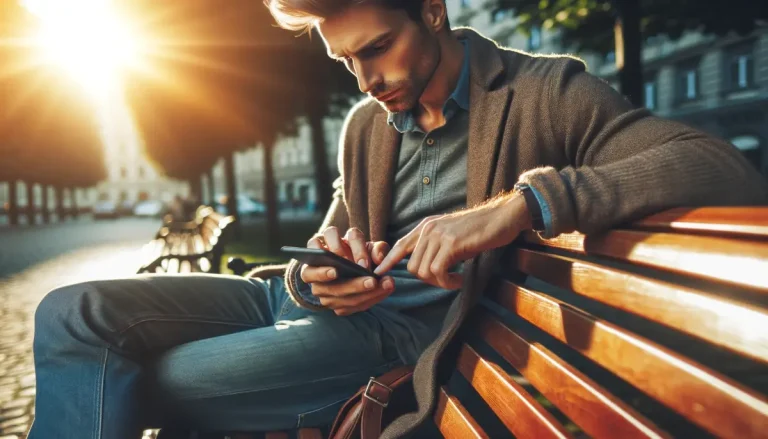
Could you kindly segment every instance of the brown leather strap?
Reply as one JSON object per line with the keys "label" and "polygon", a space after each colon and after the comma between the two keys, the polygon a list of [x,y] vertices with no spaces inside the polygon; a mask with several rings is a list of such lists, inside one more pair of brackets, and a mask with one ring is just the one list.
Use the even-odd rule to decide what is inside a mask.
{"label": "brown leather strap", "polygon": [[398,387],[409,380],[413,373],[413,367],[408,366],[396,368],[377,378],[372,377],[362,395],[361,439],[379,439],[382,429],[382,420],[384,408],[389,404],[393,389]]}

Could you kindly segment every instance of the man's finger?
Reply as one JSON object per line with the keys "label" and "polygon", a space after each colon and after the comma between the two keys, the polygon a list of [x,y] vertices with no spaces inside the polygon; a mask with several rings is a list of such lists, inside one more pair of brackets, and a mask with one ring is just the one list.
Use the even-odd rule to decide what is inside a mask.
{"label": "man's finger", "polygon": [[394,280],[390,277],[384,277],[381,282],[381,286],[372,291],[354,295],[339,297],[321,297],[320,300],[323,305],[334,310],[337,315],[348,315],[367,310],[383,300],[394,292]]}
{"label": "man's finger", "polygon": [[[429,267],[433,277],[436,280],[437,286],[447,289],[455,289],[460,287],[462,280],[461,275],[453,276],[449,271],[452,262],[450,258],[452,250],[446,246],[442,246],[439,251],[434,257]],[[458,281],[458,286],[455,285]]]}
{"label": "man's finger", "polygon": [[328,250],[339,256],[341,256],[351,260],[351,252],[347,244],[343,241],[337,228],[332,226],[325,229],[323,232],[324,239]]}
{"label": "man's finger", "polygon": [[374,271],[376,274],[380,275],[389,271],[399,262],[412,252],[413,248],[411,242],[414,241],[413,236],[419,237],[418,236],[409,234],[397,242],[379,265]]}
{"label": "man's finger", "polygon": [[433,241],[427,243],[426,248],[421,255],[421,259],[417,268],[417,276],[425,280],[432,280],[436,279],[431,269],[432,264],[435,258],[441,249],[441,243],[433,240]]}
{"label": "man's finger", "polygon": [[351,279],[342,279],[335,282],[323,283],[316,283],[312,285],[312,294],[318,297],[337,297],[353,295],[371,291],[377,288],[379,284],[374,277],[360,277]]}
{"label": "man's finger", "polygon": [[322,249],[324,248],[323,242],[324,238],[322,234],[317,234],[311,238],[307,243],[307,248]]}
{"label": "man's finger", "polygon": [[300,277],[305,283],[326,282],[336,281],[338,273],[334,267],[315,267],[304,264],[300,272]]}
{"label": "man's finger", "polygon": [[381,264],[385,257],[390,251],[390,247],[388,243],[384,241],[376,241],[378,242],[371,243],[370,250],[369,250],[373,260],[374,264],[379,265]]}
{"label": "man's finger", "polygon": [[369,268],[371,265],[369,255],[366,246],[366,240],[362,231],[357,228],[350,228],[347,232],[345,238],[352,252],[353,261],[364,268]]}

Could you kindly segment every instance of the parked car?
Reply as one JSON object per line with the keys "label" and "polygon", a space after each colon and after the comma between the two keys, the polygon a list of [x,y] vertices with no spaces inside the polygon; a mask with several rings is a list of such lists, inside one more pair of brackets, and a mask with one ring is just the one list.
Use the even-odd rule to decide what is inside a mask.
{"label": "parked car", "polygon": [[109,200],[102,200],[95,203],[92,208],[92,215],[94,219],[114,219],[120,217],[117,207],[115,203]]}
{"label": "parked car", "polygon": [[[237,207],[239,215],[243,217],[249,217],[262,216],[266,214],[266,208],[265,204],[251,197],[241,194],[237,194],[237,200],[238,204]],[[218,198],[218,201],[214,207],[218,211],[225,214],[229,214],[227,208],[227,196],[223,195]]]}
{"label": "parked car", "polygon": [[151,217],[160,218],[168,211],[165,205],[162,201],[156,200],[148,200],[144,201],[141,201],[136,204],[133,210],[133,215],[140,217]]}

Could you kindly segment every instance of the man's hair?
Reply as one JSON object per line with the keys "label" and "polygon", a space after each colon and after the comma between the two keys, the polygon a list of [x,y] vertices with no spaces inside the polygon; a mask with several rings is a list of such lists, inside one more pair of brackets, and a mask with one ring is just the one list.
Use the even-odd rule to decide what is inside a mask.
{"label": "man's hair", "polygon": [[[390,9],[403,9],[411,19],[418,22],[422,21],[421,13],[424,0],[263,0],[276,20],[279,26],[285,29],[308,32],[319,22],[341,12],[352,5],[374,2]],[[449,26],[447,20],[445,26]]]}

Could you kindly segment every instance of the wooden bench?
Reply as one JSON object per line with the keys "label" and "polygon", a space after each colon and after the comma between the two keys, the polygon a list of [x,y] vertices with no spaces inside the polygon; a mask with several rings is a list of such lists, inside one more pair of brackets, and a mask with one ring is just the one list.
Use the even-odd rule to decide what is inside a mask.
{"label": "wooden bench", "polygon": [[219,273],[222,256],[227,237],[228,226],[234,222],[234,217],[222,215],[209,206],[202,206],[197,209],[194,220],[187,222],[176,222],[169,218],[165,220],[163,224],[153,240],[146,244],[143,249],[143,259],[145,263],[138,269],[137,273],[190,273],[194,272],[213,273]]}
{"label": "wooden bench", "polygon": [[[456,343],[452,375],[441,388],[432,432],[447,438],[671,438],[768,438],[768,208],[706,208],[672,210],[594,237],[571,233],[549,241],[528,233],[509,249],[502,267],[503,278],[494,283],[464,325]],[[322,439],[319,430],[304,429],[297,434],[300,439]],[[266,434],[269,439],[288,438],[287,432]],[[256,436],[234,433],[230,439],[249,439]],[[428,432],[416,437],[432,437]]]}

